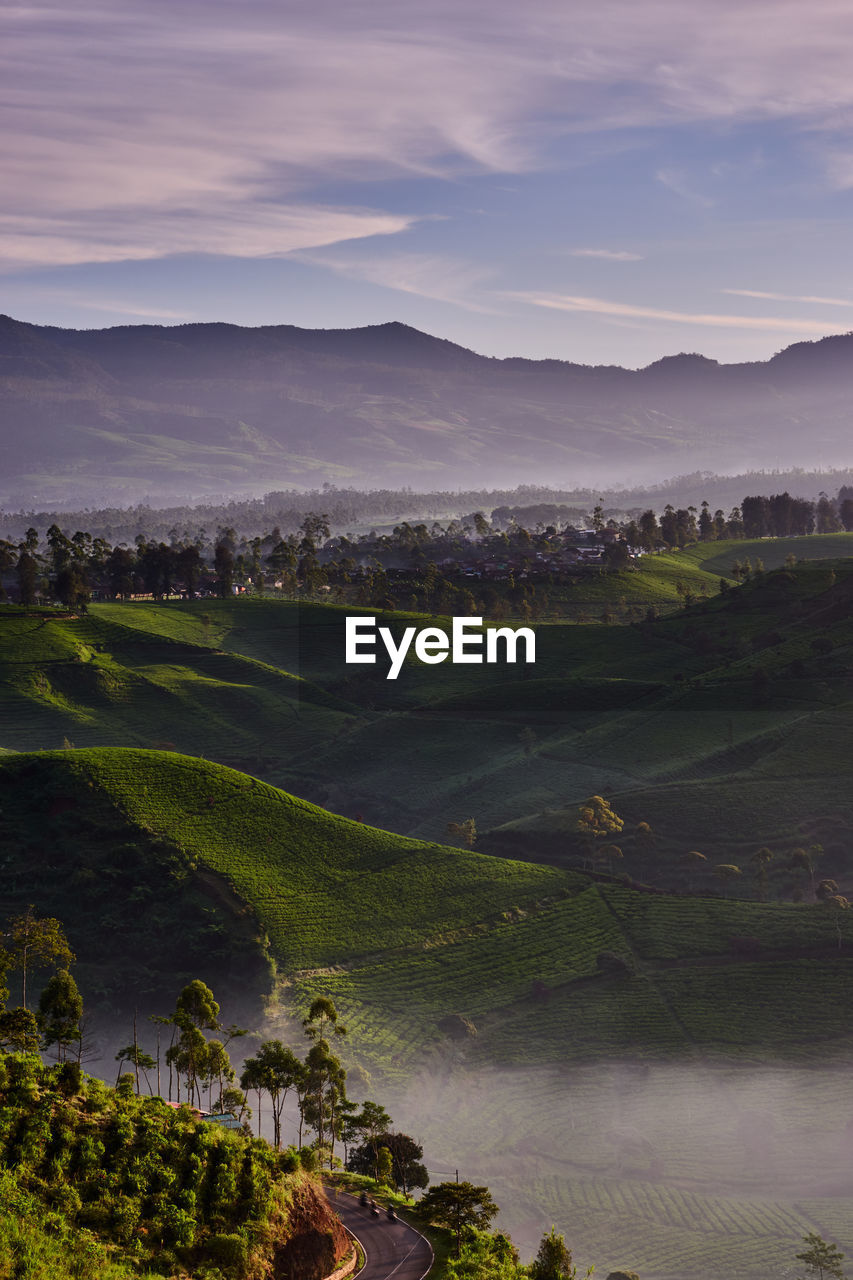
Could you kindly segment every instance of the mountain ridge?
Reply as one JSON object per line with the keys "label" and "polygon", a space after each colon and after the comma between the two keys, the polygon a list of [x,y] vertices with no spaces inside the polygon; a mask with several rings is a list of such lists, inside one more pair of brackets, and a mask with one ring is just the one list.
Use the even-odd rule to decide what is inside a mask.
{"label": "mountain ridge", "polygon": [[849,463],[847,404],[853,388],[853,335],[841,334],[787,347],[767,361],[724,365],[695,352],[665,356],[642,369],[486,356],[396,321],[352,329],[304,329],[291,325],[250,328],[219,322],[71,330],[0,318],[0,504],[11,506],[68,498],[131,501],[151,492],[174,494],[269,490],[328,481],[366,486],[541,482],[545,476],[594,485],[619,478],[618,466],[648,480],[684,466],[723,469]]}

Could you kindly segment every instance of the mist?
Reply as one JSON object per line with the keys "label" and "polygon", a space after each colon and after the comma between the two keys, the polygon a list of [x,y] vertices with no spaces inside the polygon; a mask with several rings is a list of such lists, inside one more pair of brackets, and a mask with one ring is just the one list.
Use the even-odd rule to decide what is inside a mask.
{"label": "mist", "polygon": [[581,1268],[595,1262],[597,1276],[617,1267],[631,1267],[645,1280],[777,1280],[798,1274],[795,1258],[805,1232],[817,1231],[849,1253],[853,1248],[853,1107],[846,1068],[815,1065],[766,1068],[731,1065],[614,1062],[562,1068],[459,1070],[447,1075],[424,1073],[415,1077],[391,1107],[396,1126],[423,1142],[425,1160],[433,1182],[458,1178],[489,1187],[501,1210],[495,1226],[508,1232],[527,1261],[553,1224],[562,1233]]}

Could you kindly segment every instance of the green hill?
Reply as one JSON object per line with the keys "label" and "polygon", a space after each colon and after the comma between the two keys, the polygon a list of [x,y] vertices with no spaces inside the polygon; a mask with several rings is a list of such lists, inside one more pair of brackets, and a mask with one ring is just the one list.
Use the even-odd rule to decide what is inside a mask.
{"label": "green hill", "polygon": [[2,1276],[81,1280],[94,1274],[107,1280],[126,1280],[135,1275],[201,1275],[237,1280],[283,1272],[301,1280],[322,1280],[350,1246],[342,1230],[332,1219],[318,1185],[303,1173],[291,1155],[279,1155],[264,1142],[199,1122],[187,1108],[172,1110],[159,1098],[136,1098],[124,1090],[107,1089],[97,1080],[81,1080],[74,1063],[45,1068],[33,1057],[0,1054],[0,1272]]}
{"label": "green hill", "polygon": [[[702,544],[671,555],[646,557],[639,572],[590,577],[583,587],[616,611],[642,580],[660,607],[677,606],[679,581],[698,601],[655,622],[631,626],[539,624],[536,668],[423,666],[410,658],[397,681],[386,680],[384,666],[351,668],[343,664],[345,606],[271,600],[237,600],[93,605],[85,617],[0,609],[0,748],[26,751],[63,745],[166,747],[231,765],[343,814],[428,840],[443,840],[448,822],[474,816],[480,832],[522,821],[526,839],[511,852],[538,857],[532,816],[572,805],[592,791],[618,795],[626,813],[635,813],[626,795],[758,768],[769,786],[744,793],[747,806],[771,792],[785,740],[809,737],[809,755],[835,732],[820,719],[848,697],[850,560],[824,566],[801,557],[849,549],[851,535]],[[792,549],[802,562],[716,596],[720,575],[748,557],[781,564]],[[820,820],[827,806],[816,781],[800,778],[784,792],[785,807],[808,824]],[[692,794],[687,788],[677,840],[702,847],[707,826],[701,813],[691,828]],[[648,810],[668,822],[673,808],[665,791],[648,799]],[[418,614],[380,614],[380,621],[396,629],[425,622]],[[734,778],[731,814],[743,815]],[[796,842],[795,821],[782,825]]]}
{"label": "green hill", "polygon": [[[504,1208],[504,1223],[527,1251],[555,1221],[583,1260],[604,1271],[629,1261],[645,1280],[761,1280],[786,1274],[804,1232],[815,1229],[849,1251],[848,1063],[853,1009],[853,915],[813,902],[809,875],[788,866],[793,848],[823,845],[816,873],[853,892],[850,711],[853,634],[853,562],[800,562],[638,626],[539,625],[536,669],[405,667],[398,681],[343,666],[342,608],[247,600],[95,606],[81,618],[0,609],[0,742],[20,754],[0,754],[0,914],[32,903],[67,922],[82,991],[108,1036],[120,1035],[130,1009],[165,1012],[185,979],[202,976],[246,1024],[259,1028],[267,994],[267,1029],[286,1038],[314,995],[331,994],[348,1026],[347,1061],[369,1072],[400,1127],[424,1138],[429,1167],[488,1183]],[[602,793],[625,820],[619,880],[578,871],[577,803]],[[687,549],[674,559],[716,581],[732,559],[786,557],[786,541]],[[446,848],[447,824],[475,818],[479,851]],[[752,873],[751,855],[764,843],[774,852],[765,891]],[[730,886],[713,876],[715,863],[737,863],[745,874]],[[684,862],[690,849],[706,854],[705,872]],[[425,620],[384,614],[393,628]],[[638,840],[637,823],[651,823],[652,842]],[[36,753],[67,738],[79,748]]]}
{"label": "green hill", "polygon": [[65,739],[77,745],[176,746],[189,753],[209,755],[262,772],[346,731],[364,713],[286,669],[218,648],[219,633],[202,619],[186,618],[176,610],[105,606],[82,617],[43,610],[0,609],[0,736],[6,749],[30,750],[62,745]]}
{"label": "green hill", "polygon": [[[731,1206],[749,1182],[738,1122],[732,1118],[709,1168],[687,1083],[675,1094],[667,1072],[699,1073],[710,1090],[752,1089],[750,1071],[769,1068],[793,1080],[812,1072],[812,1093],[778,1131],[786,1150],[807,1118],[812,1141],[824,1151],[842,1099],[833,1067],[850,1056],[853,1009],[853,912],[836,917],[822,905],[767,904],[650,894],[568,871],[408,839],[339,818],[233,770],[173,753],[104,749],[7,756],[0,765],[3,864],[0,897],[5,912],[29,902],[67,921],[85,999],[116,1017],[138,1000],[140,982],[153,1009],[169,1008],[184,975],[204,977],[216,990],[231,972],[232,990],[271,990],[269,959],[279,970],[268,1028],[286,1038],[314,995],[332,995],[349,1029],[344,1056],[370,1073],[400,1125],[423,1136],[433,1170],[464,1159],[466,1174],[491,1185],[522,1248],[532,1248],[549,1214],[572,1234],[582,1257],[614,1266],[626,1257],[606,1231],[613,1204],[622,1205],[620,1237],[644,1277],[723,1280],[724,1271],[699,1268],[700,1244],[756,1280],[768,1256],[780,1268],[805,1229],[818,1229],[835,1211],[840,1148],[825,1156],[826,1176],[812,1208],[802,1209],[791,1187],[774,1185],[732,1224]],[[689,1185],[696,1240],[660,1221]],[[649,1119],[654,1098],[697,1142],[688,1159],[679,1133],[653,1131]],[[625,1126],[642,1139],[617,1137]]]}
{"label": "green hill", "polygon": [[[837,1015],[853,1005],[847,983],[853,916],[835,916],[826,907],[651,896],[573,872],[408,839],[336,817],[243,774],[176,754],[106,749],[9,756],[0,765],[3,862],[0,900],[8,913],[28,902],[62,918],[97,990],[107,969],[113,973],[111,995],[136,984],[135,967],[159,991],[194,964],[216,965],[235,982],[268,980],[268,956],[299,1008],[321,991],[331,992],[354,1029],[353,1050],[374,1066],[399,1066],[445,1047],[442,1019],[458,1014],[472,1019],[479,1033],[470,1051],[475,1059],[517,1061],[678,1052],[824,1054],[845,1043]],[[549,1017],[535,1033],[535,990],[548,992]],[[799,1019],[775,1024],[775,988]],[[825,985],[826,1001],[814,1001],[815,983]],[[567,1043],[562,1023],[576,1028]]]}

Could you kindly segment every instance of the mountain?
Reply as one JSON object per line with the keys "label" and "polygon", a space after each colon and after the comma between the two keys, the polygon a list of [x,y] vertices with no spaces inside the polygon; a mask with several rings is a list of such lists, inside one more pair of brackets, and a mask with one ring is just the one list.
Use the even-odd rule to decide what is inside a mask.
{"label": "mountain", "polygon": [[765,362],[725,366],[697,354],[672,355],[637,371],[608,366],[592,367],[554,360],[492,359],[396,322],[350,330],[308,330],[289,325],[246,328],[225,324],[145,325],[80,331],[30,325],[3,315],[0,324],[0,503],[9,506],[56,500],[138,501],[144,495],[184,496],[336,482],[375,485],[448,487],[542,481],[546,476],[567,484],[656,477],[668,471],[842,464],[849,461],[847,408],[853,384],[853,334],[796,344]]}

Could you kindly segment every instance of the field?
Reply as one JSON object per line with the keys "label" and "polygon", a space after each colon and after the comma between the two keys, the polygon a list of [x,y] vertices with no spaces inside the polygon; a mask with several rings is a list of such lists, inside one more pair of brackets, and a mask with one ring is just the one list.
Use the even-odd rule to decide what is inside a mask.
{"label": "field", "polygon": [[[174,996],[181,973],[200,972],[216,985],[241,920],[245,949],[273,962],[278,973],[270,1029],[299,1042],[293,1020],[316,994],[331,994],[348,1026],[346,1059],[373,1077],[399,1123],[424,1138],[434,1177],[455,1162],[492,1186],[515,1238],[528,1250],[552,1219],[571,1236],[578,1258],[642,1267],[643,1280],[722,1280],[733,1261],[744,1277],[784,1276],[799,1234],[840,1216],[841,1072],[853,1045],[853,917],[836,922],[825,907],[648,894],[569,871],[426,844],[338,818],[242,774],[173,753],[104,749],[9,756],[0,766],[5,860],[0,877],[4,909],[20,906],[28,894],[68,922],[72,944],[82,953],[81,982],[88,998],[103,1002],[92,937],[117,932],[127,961],[107,1003],[127,1021],[127,999]],[[749,1115],[773,1111],[774,1152],[811,1134],[810,1156],[795,1165],[811,1208],[769,1162]],[[162,951],[150,932],[166,911],[165,929],[180,914],[184,954]],[[54,850],[42,884],[20,873],[36,844]],[[144,904],[149,946],[134,942],[132,920]],[[120,832],[124,851],[111,870],[106,853]],[[233,988],[224,992],[227,1016],[243,1013]],[[757,1186],[753,1158],[767,1163],[765,1185]],[[183,895],[170,903],[161,888],[172,880]],[[128,879],[115,878],[134,850]]]}
{"label": "field", "polygon": [[500,1071],[486,1069],[451,1082],[432,1075],[416,1079],[405,1102],[415,1114],[428,1114],[430,1153],[437,1169],[453,1172],[453,1153],[463,1147],[467,1156],[459,1175],[490,1186],[512,1222],[515,1237],[531,1246],[556,1222],[580,1263],[596,1262],[596,1274],[621,1266],[657,1280],[756,1278],[762,1280],[794,1280],[799,1237],[813,1230],[837,1241],[848,1253],[853,1242],[849,1213],[851,1140],[832,1118],[850,1114],[845,1071],[654,1066],[631,1062],[570,1070]]}
{"label": "field", "polygon": [[[849,1115],[844,1074],[853,1046],[853,914],[814,902],[810,874],[791,865],[792,850],[821,845],[815,872],[853,894],[851,768],[852,562],[808,560],[811,551],[844,555],[849,539],[694,547],[650,564],[643,588],[676,605],[678,580],[703,600],[634,626],[539,624],[536,669],[406,666],[395,683],[377,669],[343,665],[343,608],[270,599],[97,605],[78,618],[48,611],[0,610],[0,908],[4,915],[31,902],[67,921],[82,987],[101,1022],[127,1028],[132,1007],[164,1013],[184,980],[202,975],[222,996],[226,1016],[259,1028],[268,996],[266,1029],[296,1042],[297,1020],[316,994],[332,995],[349,1030],[344,1053],[403,1128],[423,1138],[434,1179],[454,1170],[492,1186],[507,1226],[527,1253],[554,1221],[585,1264],[633,1266],[645,1280],[787,1280],[802,1234],[817,1229],[850,1251]],[[624,821],[618,859],[591,859],[576,831],[579,801],[603,794]],[[769,571],[718,593],[720,576],[747,555]],[[476,821],[476,847],[447,847],[449,822]],[[602,577],[591,585],[616,606],[627,584]],[[752,857],[763,844],[774,854],[763,884]],[[713,873],[716,863],[737,863],[743,875],[726,884]],[[397,612],[380,619],[395,629],[427,620]],[[792,550],[801,562],[774,575]]]}

